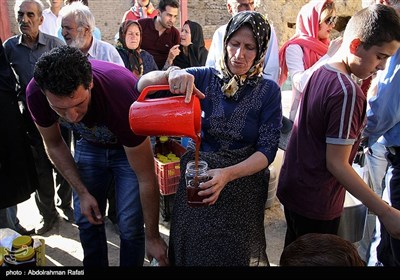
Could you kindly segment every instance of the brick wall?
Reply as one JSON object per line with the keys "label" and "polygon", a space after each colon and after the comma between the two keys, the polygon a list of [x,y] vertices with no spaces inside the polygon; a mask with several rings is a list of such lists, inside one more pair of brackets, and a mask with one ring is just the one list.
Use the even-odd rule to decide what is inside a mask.
{"label": "brick wall", "polygon": [[[307,0],[260,0],[261,5],[257,10],[266,15],[275,28],[280,45],[293,35],[294,29],[287,27],[287,22],[295,22],[297,14],[301,6],[308,2]],[[226,8],[226,0],[188,0],[188,18],[195,21],[199,22],[203,27],[205,39],[210,39],[217,28],[228,21],[230,16]],[[130,0],[89,0],[89,6],[96,19],[96,24],[102,32],[103,40],[113,43],[114,36],[117,32],[120,21],[124,13],[130,6]],[[337,14],[345,16],[350,15],[361,8],[361,0],[336,0]],[[19,32],[15,20],[13,8],[16,0],[9,0],[8,5],[10,16],[11,26],[11,30],[14,35]],[[159,0],[151,0],[156,5]],[[42,0],[46,7],[48,6],[46,1]],[[179,19],[176,26],[179,28]]]}

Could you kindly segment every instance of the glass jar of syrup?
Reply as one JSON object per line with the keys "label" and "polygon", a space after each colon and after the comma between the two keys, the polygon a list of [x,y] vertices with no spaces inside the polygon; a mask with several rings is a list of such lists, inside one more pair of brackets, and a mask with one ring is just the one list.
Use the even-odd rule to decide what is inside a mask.
{"label": "glass jar of syrup", "polygon": [[209,180],[209,176],[207,172],[208,170],[208,165],[205,161],[199,160],[196,168],[196,161],[189,161],[187,164],[185,173],[187,197],[187,202],[189,206],[193,207],[197,207],[206,206],[208,203],[203,203],[203,199],[207,198],[207,196],[199,196],[197,192],[201,191],[200,184]]}

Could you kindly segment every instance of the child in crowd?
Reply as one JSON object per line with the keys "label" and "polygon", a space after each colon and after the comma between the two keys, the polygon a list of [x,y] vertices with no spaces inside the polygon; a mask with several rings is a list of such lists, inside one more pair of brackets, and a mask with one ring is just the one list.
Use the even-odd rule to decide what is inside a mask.
{"label": "child in crowd", "polygon": [[377,215],[393,237],[400,238],[400,212],[386,204],[357,174],[351,165],[359,143],[360,135],[365,123],[366,107],[366,97],[358,85],[352,80],[351,75],[364,79],[384,68],[388,58],[393,55],[400,46],[400,20],[394,9],[377,3],[358,12],[350,19],[343,36],[343,41],[338,51],[324,65],[314,72],[305,88],[286,153],[278,185],[277,196],[284,207],[287,229],[285,240],[285,247],[302,235],[310,232],[337,234],[345,196],[346,189]]}
{"label": "child in crowd", "polygon": [[280,266],[358,266],[366,266],[359,255],[355,246],[350,242],[336,235],[331,234],[309,233],[302,236],[297,239],[283,250],[280,260]]}

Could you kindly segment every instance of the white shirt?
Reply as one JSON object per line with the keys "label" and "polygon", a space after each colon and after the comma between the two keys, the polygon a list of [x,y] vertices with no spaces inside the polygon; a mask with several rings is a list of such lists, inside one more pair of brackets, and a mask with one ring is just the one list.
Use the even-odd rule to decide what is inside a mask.
{"label": "white shirt", "polygon": [[287,47],[285,55],[286,62],[288,69],[289,75],[291,79],[292,89],[292,105],[290,110],[289,119],[294,120],[300,101],[302,93],[309,79],[315,70],[328,61],[329,57],[327,54],[322,57],[311,67],[307,69],[304,69],[303,57],[304,55],[302,48],[297,44],[292,44]]}
{"label": "white shirt", "polygon": [[125,67],[124,63],[118,52],[114,46],[107,42],[99,40],[93,37],[92,45],[88,51],[87,55],[89,59],[93,59],[106,61],[121,65],[121,66]]}
{"label": "white shirt", "polygon": [[[278,82],[279,72],[279,51],[277,38],[276,33],[273,26],[271,24],[271,34],[268,49],[265,58],[263,72],[263,77]],[[214,33],[205,65],[215,68],[219,70],[221,68],[217,64],[222,57],[223,49],[224,46],[223,41],[225,35],[227,24],[219,27]]]}
{"label": "white shirt", "polygon": [[43,24],[39,26],[40,31],[47,34],[57,37],[58,30],[61,28],[61,22],[62,18],[60,14],[57,16],[49,9],[51,8],[46,8],[48,9],[43,10],[42,14],[44,18]]}

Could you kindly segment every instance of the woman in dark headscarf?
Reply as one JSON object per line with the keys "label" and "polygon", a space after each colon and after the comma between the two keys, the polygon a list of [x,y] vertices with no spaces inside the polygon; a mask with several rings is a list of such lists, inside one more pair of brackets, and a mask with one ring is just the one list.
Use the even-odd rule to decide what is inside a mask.
{"label": "woman in dark headscarf", "polygon": [[140,47],[142,39],[142,30],[140,24],[136,21],[132,20],[128,20],[121,23],[119,30],[119,36],[116,47],[123,61],[124,61],[125,67],[132,71],[135,76],[139,78],[144,74],[154,70],[158,70],[157,66],[152,55],[146,51],[141,49]]}
{"label": "woman in dark headscarf", "polygon": [[182,27],[181,34],[180,51],[179,55],[175,57],[172,64],[181,68],[185,68],[197,66],[204,66],[208,55],[208,51],[205,47],[205,43],[204,39],[203,32],[201,25],[196,22],[189,20],[187,20]]}
{"label": "woman in dark headscarf", "polygon": [[[193,75],[195,86],[206,95],[201,101],[202,119],[200,158],[208,163],[210,180],[201,184],[203,190],[199,194],[208,206],[195,208],[188,206],[187,202],[184,172],[181,172],[180,183],[176,194],[171,223],[169,254],[171,264],[179,266],[256,266],[269,265],[266,253],[266,245],[264,223],[264,213],[268,190],[268,179],[265,172],[269,164],[273,162],[278,148],[282,116],[280,88],[275,82],[263,78],[261,73],[270,35],[270,25],[260,13],[247,11],[237,14],[229,21],[225,37],[221,73],[210,67],[193,67],[175,71],[185,71]],[[194,151],[189,144],[188,152],[181,157],[181,171],[185,170],[187,162],[194,159]],[[180,76],[177,72],[174,77]]]}

